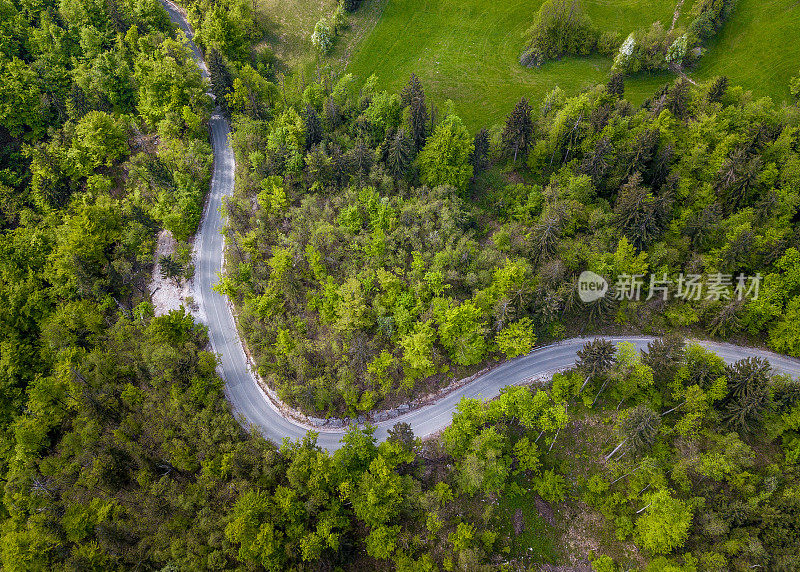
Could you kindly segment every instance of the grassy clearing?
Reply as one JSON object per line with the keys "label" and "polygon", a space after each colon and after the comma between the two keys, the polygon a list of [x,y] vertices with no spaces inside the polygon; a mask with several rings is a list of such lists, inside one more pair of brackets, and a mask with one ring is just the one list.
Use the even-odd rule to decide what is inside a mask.
{"label": "grassy clearing", "polygon": [[[350,28],[336,43],[330,56],[318,59],[309,40],[317,19],[333,12],[336,0],[258,0],[258,9],[270,21],[270,43],[286,70],[302,71],[307,78],[313,77],[317,66],[329,66],[336,72],[348,71],[364,79],[375,72],[383,89],[400,90],[412,72],[420,76],[431,99],[439,105],[449,98],[471,130],[501,122],[519,98],[526,95],[535,105],[557,85],[572,95],[606,79],[612,62],[605,57],[567,58],[531,71],[517,64],[527,31],[541,0],[528,3],[500,0],[490,4],[477,0],[365,0],[357,12],[350,15]],[[701,80],[726,74],[732,82],[753,90],[756,95],[768,95],[778,102],[788,98],[788,80],[800,69],[800,43],[796,38],[800,23],[800,3],[795,0],[740,0],[733,16],[690,77]],[[659,19],[665,27],[671,26],[676,0],[583,0],[592,21],[602,30],[618,30],[623,37],[633,30]],[[638,105],[654,91],[674,78],[670,73],[632,77],[626,81],[626,97]],[[684,0],[677,25],[686,25],[693,0]]]}
{"label": "grassy clearing", "polygon": [[[561,555],[557,548],[558,541],[562,535],[562,531],[546,522],[539,513],[536,506],[535,494],[529,491],[524,494],[512,496],[505,494],[501,496],[499,503],[499,511],[503,516],[499,532],[502,537],[511,539],[511,551],[508,558],[531,565],[535,563],[554,563],[561,560]],[[522,518],[524,529],[520,535],[515,535],[513,522],[517,510]],[[517,477],[513,480],[523,489],[530,485],[524,477]]]}
{"label": "grassy clearing", "polygon": [[349,26],[343,35],[337,38],[330,55],[319,58],[311,42],[311,38],[316,22],[323,17],[330,17],[338,5],[339,0],[257,0],[257,12],[261,19],[266,22],[268,33],[266,41],[275,53],[279,63],[279,71],[286,73],[291,72],[295,73],[300,72],[307,78],[313,77],[318,66],[322,67],[329,66],[338,72],[342,71],[354,50],[373,29],[379,20],[387,0],[364,0],[357,11],[348,15]]}
{"label": "grassy clearing", "polygon": [[[536,102],[557,85],[572,95],[606,79],[612,61],[604,57],[571,58],[549,63],[536,71],[519,66],[518,59],[525,41],[525,35],[541,2],[524,3],[502,0],[488,4],[479,0],[390,0],[386,6],[380,21],[353,56],[347,71],[364,78],[376,72],[383,88],[399,90],[412,72],[416,73],[436,102],[452,99],[458,112],[472,130],[501,121],[521,96],[527,96]],[[673,0],[644,1],[640,0],[591,0],[586,2],[587,12],[600,29],[617,29],[624,35],[659,18],[669,27],[675,5]],[[632,80],[630,89],[636,94],[638,80]]]}
{"label": "grassy clearing", "polygon": [[797,75],[800,68],[800,3],[796,0],[739,0],[732,17],[700,62],[698,69],[690,75],[698,81],[720,75],[728,76],[732,84],[738,84],[760,96],[769,95],[777,104],[789,98],[788,84],[791,77]]}

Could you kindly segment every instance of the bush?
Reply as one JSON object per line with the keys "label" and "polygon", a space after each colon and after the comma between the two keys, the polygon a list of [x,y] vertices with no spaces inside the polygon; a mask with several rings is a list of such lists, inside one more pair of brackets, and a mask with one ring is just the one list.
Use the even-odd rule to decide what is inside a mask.
{"label": "bush", "polygon": [[671,65],[681,65],[687,53],[688,42],[687,41],[687,36],[684,34],[676,39],[669,48],[666,55],[666,62]]}
{"label": "bush", "polygon": [[578,0],[546,0],[539,9],[533,25],[528,33],[531,38],[527,49],[521,58],[521,63],[529,67],[539,65],[545,60],[556,59],[568,54],[581,55],[587,55],[596,49],[599,34],[587,16]]}
{"label": "bush", "polygon": [[342,0],[342,4],[347,12],[353,12],[357,10],[360,5],[361,0]]}
{"label": "bush", "polygon": [[612,32],[608,31],[602,33],[599,37],[597,43],[597,50],[600,54],[611,57],[618,51],[622,41],[618,32]]}
{"label": "bush", "polygon": [[343,2],[340,2],[332,17],[334,32],[337,35],[341,35],[344,30],[348,27],[347,12]]}
{"label": "bush", "polygon": [[317,49],[323,55],[328,53],[332,47],[335,37],[335,31],[329,20],[323,17],[316,24],[313,32],[311,38],[312,43]]}

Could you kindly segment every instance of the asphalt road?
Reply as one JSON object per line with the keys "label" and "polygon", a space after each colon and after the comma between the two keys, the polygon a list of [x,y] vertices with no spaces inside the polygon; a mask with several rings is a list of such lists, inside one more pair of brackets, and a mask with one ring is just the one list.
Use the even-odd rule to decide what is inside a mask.
{"label": "asphalt road", "polygon": [[[306,428],[283,416],[259,386],[250,368],[226,298],[213,290],[222,270],[224,241],[221,232],[223,222],[220,208],[223,197],[233,193],[235,162],[229,139],[229,122],[217,112],[211,117],[210,126],[214,157],[214,168],[209,196],[197,240],[196,280],[198,285],[198,302],[205,313],[212,348],[220,357],[219,372],[225,383],[225,393],[237,415],[243,423],[257,426],[266,438],[280,444],[285,437],[293,441],[306,435]],[[376,424],[376,437],[382,441],[396,422],[408,422],[417,436],[424,437],[448,426],[456,407],[462,397],[488,399],[495,398],[503,387],[523,383],[533,378],[549,375],[574,364],[577,352],[589,338],[573,338],[559,343],[535,349],[532,353],[507,362],[431,404],[390,420]],[[800,360],[760,350],[715,342],[699,341],[702,345],[714,351],[728,363],[752,356],[760,356],[768,359],[776,371],[800,377]],[[337,450],[343,431],[320,429],[317,443],[329,450]],[[194,36],[181,12],[167,0],[161,0],[173,21],[184,31],[190,40]],[[643,350],[653,337],[609,337],[614,342],[628,341]],[[192,43],[192,48],[204,76],[208,77],[207,69],[196,46]]]}

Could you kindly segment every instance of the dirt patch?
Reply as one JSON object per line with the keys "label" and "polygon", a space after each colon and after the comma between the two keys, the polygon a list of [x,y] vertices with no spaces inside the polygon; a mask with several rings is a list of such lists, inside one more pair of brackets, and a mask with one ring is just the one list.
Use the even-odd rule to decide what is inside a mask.
{"label": "dirt patch", "polygon": [[547,564],[541,565],[539,569],[540,572],[592,572],[592,567],[587,561],[586,563],[572,566],[559,566]]}
{"label": "dirt patch", "polygon": [[620,543],[614,538],[610,523],[601,514],[582,502],[570,502],[564,504],[563,514],[567,529],[562,539],[562,552],[566,556],[568,566],[579,567],[589,565],[588,558],[590,553],[611,555],[616,559],[623,558],[638,567],[642,567],[647,563],[639,552],[635,544],[630,540]]}
{"label": "dirt patch", "polygon": [[521,534],[525,531],[525,525],[523,512],[521,508],[517,508],[514,513],[512,519],[513,528],[515,536],[519,536]]}
{"label": "dirt patch", "polygon": [[551,526],[556,527],[555,515],[553,511],[551,506],[543,499],[537,494],[534,498],[535,506],[540,517]]}
{"label": "dirt patch", "polygon": [[[175,280],[162,277],[160,260],[162,256],[174,255],[178,244],[169,230],[162,230],[158,236],[154,265],[149,288],[155,315],[160,316],[167,314],[171,311],[183,307],[202,322],[203,318],[195,301],[194,280]],[[193,259],[196,254],[193,250]]]}

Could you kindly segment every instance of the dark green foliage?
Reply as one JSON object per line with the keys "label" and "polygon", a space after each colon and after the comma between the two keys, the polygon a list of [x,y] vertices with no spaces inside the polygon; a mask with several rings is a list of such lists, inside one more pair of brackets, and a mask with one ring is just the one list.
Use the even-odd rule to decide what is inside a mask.
{"label": "dark green foliage", "polygon": [[661,419],[660,415],[645,405],[639,405],[628,412],[621,425],[620,430],[620,434],[625,442],[625,446],[635,455],[641,455],[649,451],[655,442],[658,435],[658,430],[661,424]]}
{"label": "dark green foliage", "polygon": [[674,378],[677,373],[679,368],[684,361],[685,355],[684,351],[685,343],[681,337],[675,334],[671,334],[648,343],[647,351],[642,353],[642,361],[653,370],[654,377],[658,385],[664,387]]}
{"label": "dark green foliage", "polygon": [[227,96],[231,91],[233,86],[233,77],[225,60],[224,57],[216,47],[212,47],[208,50],[207,59],[208,67],[213,91],[216,103],[224,113],[230,114]]}
{"label": "dark green foliage", "polygon": [[357,10],[360,5],[361,0],[342,0],[345,10],[349,12],[353,12]]}
{"label": "dark green foliage", "polygon": [[477,132],[474,139],[474,147],[471,160],[473,168],[473,175],[476,176],[485,170],[486,170],[489,165],[489,140],[488,131],[484,128],[483,128]]}
{"label": "dark green foliage", "polygon": [[166,279],[175,279],[179,278],[183,271],[183,269],[179,261],[175,259],[172,255],[162,255],[159,259],[159,263],[161,267],[161,275]]}
{"label": "dark green foliage", "polygon": [[413,157],[413,143],[411,139],[406,136],[403,129],[400,129],[388,138],[383,145],[387,170],[392,177],[397,180],[402,180],[405,176],[410,168]]}
{"label": "dark green foliage", "polygon": [[593,25],[586,14],[579,0],[546,0],[539,8],[534,23],[527,34],[530,38],[529,44],[521,58],[521,64],[530,67],[539,66],[547,60],[558,59],[565,55],[587,55],[596,49],[599,32]]}
{"label": "dark green foliage", "polygon": [[728,381],[728,396],[723,403],[723,419],[731,428],[744,434],[755,433],[760,427],[761,422],[772,404],[769,385],[771,375],[769,363],[760,358],[748,358],[730,366],[725,370]]}
{"label": "dark green foliage", "polygon": [[528,152],[533,136],[534,126],[531,117],[531,108],[526,98],[522,97],[511,113],[507,118],[502,135],[503,144],[507,152],[513,157],[513,161],[516,163],[518,157],[527,158]]}
{"label": "dark green foliage", "polygon": [[616,72],[612,73],[607,84],[607,89],[609,93],[614,95],[620,98],[624,95],[625,87],[624,78],[624,74]]}
{"label": "dark green foliage", "polygon": [[323,135],[323,126],[319,116],[315,109],[310,104],[305,108],[303,117],[305,129],[305,138],[306,150],[308,150],[322,141]]}
{"label": "dark green foliage", "polygon": [[423,88],[419,80],[416,75],[412,74],[408,83],[401,92],[401,101],[403,106],[408,108],[409,112],[410,128],[409,135],[416,150],[419,151],[424,147],[425,141],[429,130],[428,125],[429,118],[425,100],[425,96]]}
{"label": "dark green foliage", "polygon": [[614,211],[618,228],[637,248],[642,249],[660,237],[664,229],[669,216],[669,209],[671,205],[671,199],[668,195],[655,197],[649,189],[642,185],[642,175],[636,171],[620,190],[614,206]]}
{"label": "dark green foliage", "polygon": [[684,119],[688,115],[689,95],[689,83],[685,78],[680,78],[672,85],[666,97],[665,106],[675,116],[680,119]]}
{"label": "dark green foliage", "polygon": [[708,100],[712,102],[720,102],[725,94],[727,90],[729,82],[727,76],[722,76],[715,79],[711,85],[708,92]]}
{"label": "dark green foliage", "polygon": [[615,357],[616,349],[610,340],[599,338],[585,343],[581,350],[577,351],[577,358],[576,367],[589,378],[591,378],[605,374],[615,363]]}

